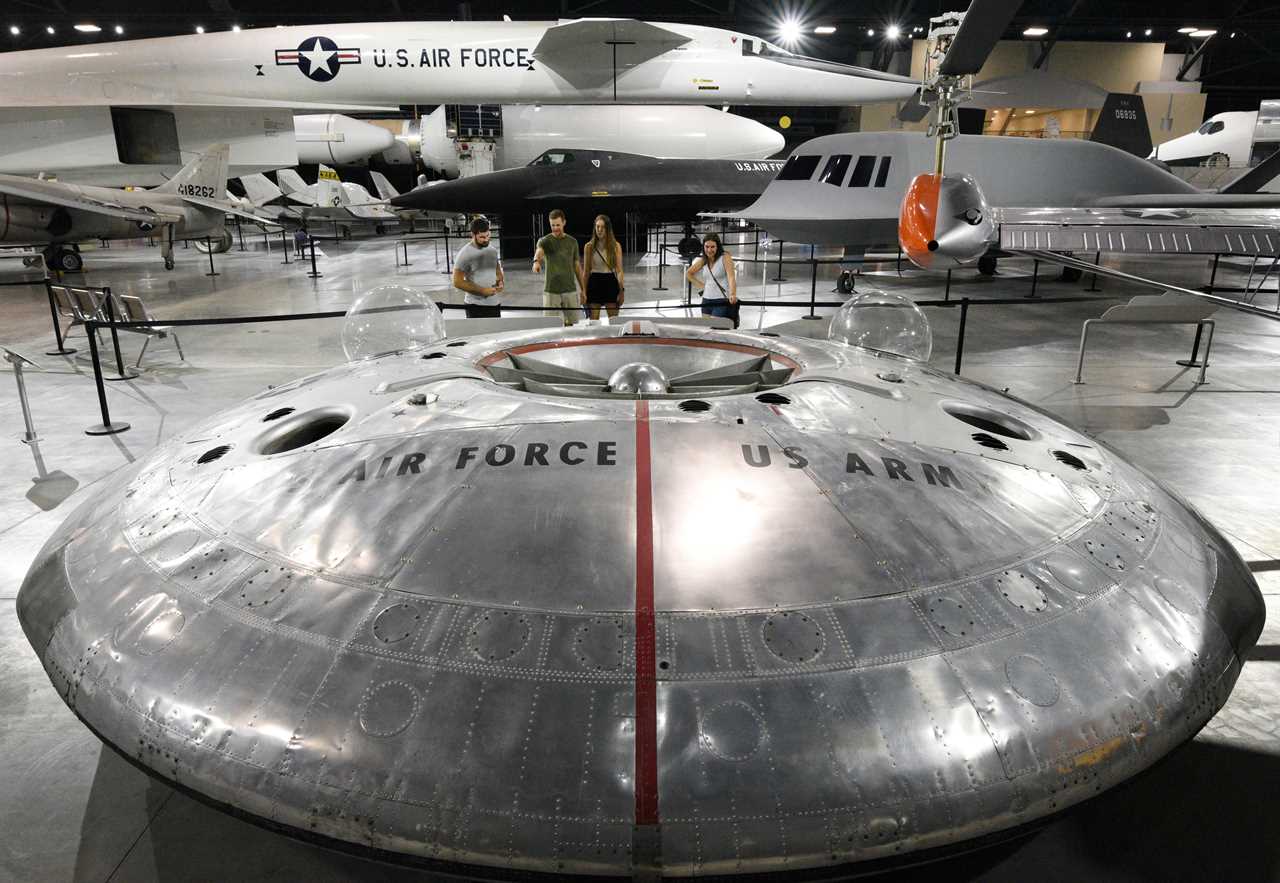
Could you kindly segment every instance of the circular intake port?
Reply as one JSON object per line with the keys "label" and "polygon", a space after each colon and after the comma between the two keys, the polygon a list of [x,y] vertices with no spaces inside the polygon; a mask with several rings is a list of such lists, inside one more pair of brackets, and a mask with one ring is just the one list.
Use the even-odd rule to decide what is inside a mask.
{"label": "circular intake port", "polygon": [[291,451],[314,443],[332,434],[346,424],[352,416],[348,409],[340,407],[323,407],[296,414],[274,426],[259,437],[254,447],[258,454],[270,455]]}
{"label": "circular intake port", "polygon": [[946,413],[982,432],[1024,441],[1036,437],[1037,433],[1033,428],[1018,419],[986,407],[958,402],[945,402],[941,406]]}

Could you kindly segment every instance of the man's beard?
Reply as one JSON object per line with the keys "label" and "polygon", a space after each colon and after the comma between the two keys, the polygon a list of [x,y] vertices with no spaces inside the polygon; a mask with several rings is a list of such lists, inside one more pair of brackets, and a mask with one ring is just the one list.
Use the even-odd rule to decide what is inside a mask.
{"label": "man's beard", "polygon": [[486,248],[490,245],[488,241],[481,242],[476,240],[475,244],[477,248]]}

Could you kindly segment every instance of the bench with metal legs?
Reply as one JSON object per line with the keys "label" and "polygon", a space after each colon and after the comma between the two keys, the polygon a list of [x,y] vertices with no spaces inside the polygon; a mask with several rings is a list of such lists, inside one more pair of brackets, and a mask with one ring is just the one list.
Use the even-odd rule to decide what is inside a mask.
{"label": "bench with metal legs", "polygon": [[[1074,383],[1083,384],[1083,367],[1089,331],[1095,324],[1170,325],[1195,325],[1197,329],[1196,340],[1198,344],[1203,329],[1207,326],[1209,330],[1203,355],[1199,364],[1200,370],[1196,385],[1205,384],[1215,324],[1209,317],[1218,307],[1198,299],[1166,291],[1164,295],[1134,297],[1129,303],[1111,307],[1100,317],[1087,320],[1083,323]],[[1193,352],[1192,363],[1197,356]]]}

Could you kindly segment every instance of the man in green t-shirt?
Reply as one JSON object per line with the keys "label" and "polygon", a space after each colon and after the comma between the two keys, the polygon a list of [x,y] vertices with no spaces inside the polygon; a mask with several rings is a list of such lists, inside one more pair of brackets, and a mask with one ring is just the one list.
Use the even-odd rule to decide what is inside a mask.
{"label": "man in green t-shirt", "polygon": [[585,294],[581,289],[581,263],[578,244],[575,238],[565,233],[566,218],[564,212],[555,208],[549,214],[549,222],[552,232],[538,240],[532,269],[534,273],[541,273],[545,263],[546,269],[543,298],[545,316],[560,316],[566,325],[571,326],[576,324],[581,314],[581,307],[585,302]]}

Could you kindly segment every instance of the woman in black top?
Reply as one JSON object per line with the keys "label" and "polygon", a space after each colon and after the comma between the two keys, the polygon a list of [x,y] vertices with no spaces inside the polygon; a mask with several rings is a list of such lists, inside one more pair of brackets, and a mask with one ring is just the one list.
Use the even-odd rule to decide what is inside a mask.
{"label": "woman in black top", "polygon": [[583,288],[586,293],[586,306],[591,319],[598,319],[601,305],[605,307],[609,317],[617,316],[624,297],[623,251],[621,245],[615,238],[609,217],[602,214],[595,217],[593,234],[583,249]]}

